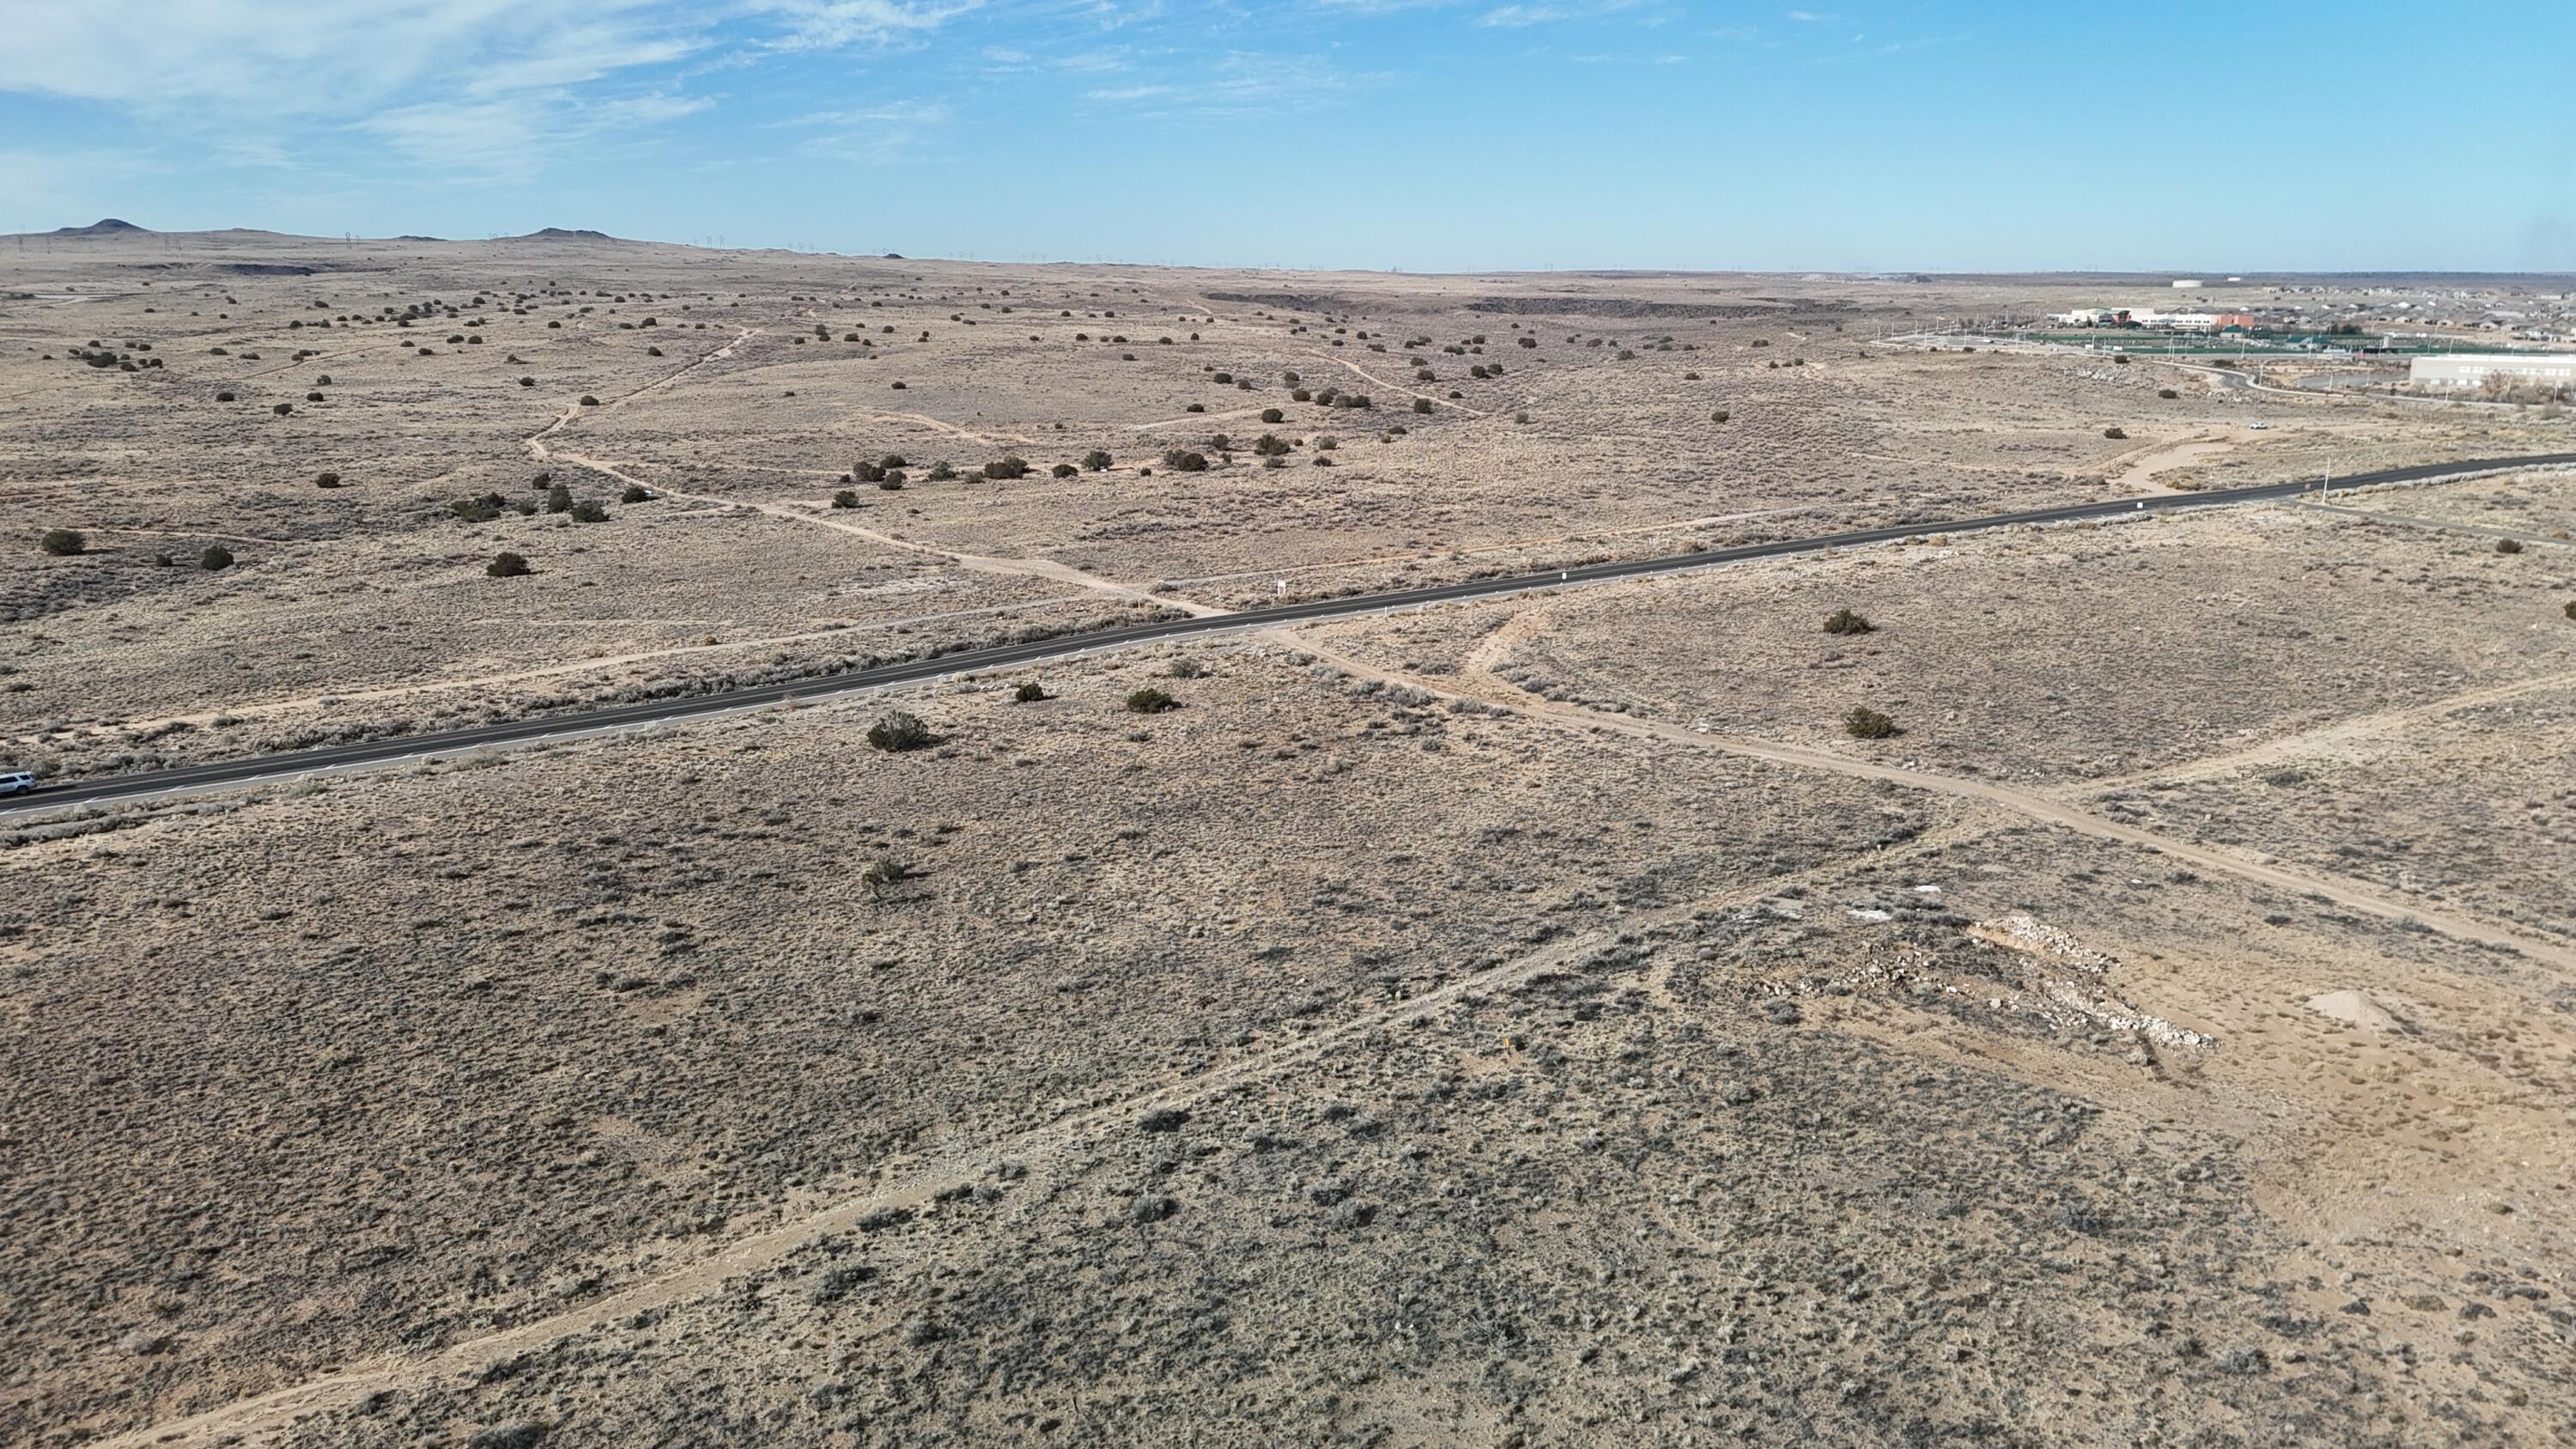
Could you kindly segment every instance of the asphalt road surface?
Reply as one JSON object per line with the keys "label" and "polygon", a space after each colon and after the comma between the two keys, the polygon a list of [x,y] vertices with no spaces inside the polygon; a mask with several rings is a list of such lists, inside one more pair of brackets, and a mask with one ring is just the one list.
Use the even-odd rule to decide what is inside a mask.
{"label": "asphalt road surface", "polygon": [[[436,759],[486,747],[622,729],[799,700],[959,676],[1108,649],[1530,591],[1657,575],[1916,537],[2293,499],[2316,490],[2314,483],[2293,482],[2232,489],[2100,501],[1958,520],[1924,522],[1396,591],[1322,599],[1229,614],[1184,618],[957,653],[930,659],[589,711],[88,779],[42,789],[9,801],[8,812],[283,780],[312,773],[416,759]],[[2576,452],[2419,465],[2358,474],[2335,480],[2338,489],[2525,467],[2576,464]]]}

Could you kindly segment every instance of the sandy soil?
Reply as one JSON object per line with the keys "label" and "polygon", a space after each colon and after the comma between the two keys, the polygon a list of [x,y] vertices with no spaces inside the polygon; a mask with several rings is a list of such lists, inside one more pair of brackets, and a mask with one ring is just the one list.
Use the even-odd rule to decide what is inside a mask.
{"label": "sandy soil", "polygon": [[[602,241],[343,244],[220,234],[0,252],[0,752],[64,776],[650,697],[1190,610],[1888,522],[1923,525],[1907,544],[1078,660],[910,690],[200,799],[14,820],[0,836],[0,1443],[137,1445],[1690,1444],[2546,1444],[2576,1421],[2570,1105],[2576,1086],[2576,628],[2563,477],[2540,474],[2338,498],[2419,524],[2293,506],[1948,539],[1937,520],[2012,506],[2576,446],[2554,414],[2286,398],[2153,363],[1886,343],[1937,319],[2089,302],[2082,279],[1300,275],[712,253]],[[893,709],[921,716],[923,748],[870,747]],[[606,518],[545,511],[553,484]]]}

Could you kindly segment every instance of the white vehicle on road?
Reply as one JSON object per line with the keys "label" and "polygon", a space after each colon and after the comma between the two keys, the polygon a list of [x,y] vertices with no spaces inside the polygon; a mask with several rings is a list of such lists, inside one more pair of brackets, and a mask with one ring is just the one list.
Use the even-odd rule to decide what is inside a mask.
{"label": "white vehicle on road", "polygon": [[0,796],[15,796],[32,792],[37,786],[37,778],[34,771],[16,771],[0,772]]}

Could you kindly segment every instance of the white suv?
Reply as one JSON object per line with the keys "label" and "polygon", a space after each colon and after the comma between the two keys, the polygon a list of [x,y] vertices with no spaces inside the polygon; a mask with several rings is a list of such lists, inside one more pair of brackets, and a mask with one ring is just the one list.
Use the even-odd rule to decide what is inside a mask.
{"label": "white suv", "polygon": [[0,772],[0,796],[22,795],[37,789],[37,775],[32,771]]}

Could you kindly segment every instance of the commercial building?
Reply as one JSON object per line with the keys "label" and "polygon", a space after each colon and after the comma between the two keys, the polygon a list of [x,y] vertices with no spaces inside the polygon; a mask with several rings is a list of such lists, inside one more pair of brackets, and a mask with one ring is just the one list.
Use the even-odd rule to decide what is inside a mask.
{"label": "commercial building", "polygon": [[2485,386],[2490,377],[2500,377],[2505,383],[2565,386],[2576,385],[2576,354],[2507,353],[2503,354],[2453,354],[2416,356],[2410,360],[2410,384],[2433,388],[2473,388]]}

